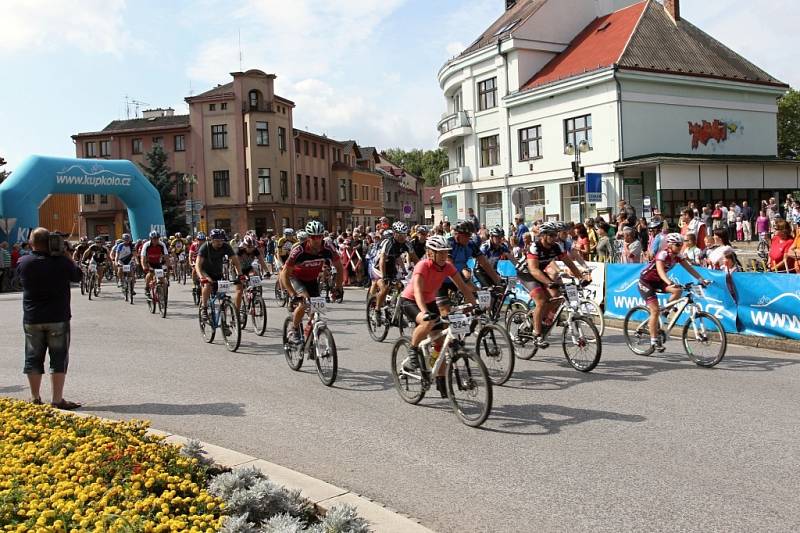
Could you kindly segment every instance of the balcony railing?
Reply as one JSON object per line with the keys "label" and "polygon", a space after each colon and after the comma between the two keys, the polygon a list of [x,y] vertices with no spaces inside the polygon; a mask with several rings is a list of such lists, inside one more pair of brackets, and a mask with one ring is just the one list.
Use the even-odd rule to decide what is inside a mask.
{"label": "balcony railing", "polygon": [[466,111],[461,111],[443,116],[442,120],[438,123],[438,128],[440,135],[443,135],[458,128],[471,128],[471,125],[469,117]]}
{"label": "balcony railing", "polygon": [[460,184],[471,181],[471,176],[469,167],[456,167],[458,168],[449,169],[440,174],[441,186],[444,187]]}

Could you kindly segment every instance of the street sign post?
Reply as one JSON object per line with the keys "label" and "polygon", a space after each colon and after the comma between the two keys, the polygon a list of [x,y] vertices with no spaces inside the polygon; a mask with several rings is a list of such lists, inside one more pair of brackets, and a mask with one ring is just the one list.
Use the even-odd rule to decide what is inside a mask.
{"label": "street sign post", "polygon": [[512,196],[512,201],[517,209],[517,213],[523,213],[525,205],[527,205],[530,199],[530,190],[520,187],[513,191]]}
{"label": "street sign post", "polygon": [[413,214],[413,207],[411,204],[407,203],[403,205],[403,214],[405,219],[410,219],[412,214]]}
{"label": "street sign post", "polygon": [[596,204],[602,202],[602,174],[598,173],[586,173],[586,185],[587,203],[591,203]]}

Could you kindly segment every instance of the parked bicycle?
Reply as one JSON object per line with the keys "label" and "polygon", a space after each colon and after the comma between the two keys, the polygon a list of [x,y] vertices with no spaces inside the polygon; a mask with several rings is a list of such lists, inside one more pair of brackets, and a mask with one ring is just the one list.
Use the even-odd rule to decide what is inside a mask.
{"label": "parked bicycle", "polygon": [[241,340],[241,329],[239,325],[239,317],[229,293],[232,288],[232,283],[224,280],[213,282],[212,291],[208,304],[208,315],[205,319],[202,306],[199,310],[199,325],[205,342],[213,343],[217,329],[221,331],[224,343],[229,351],[234,352],[239,348]]}
{"label": "parked bicycle", "polygon": [[147,289],[149,297],[147,301],[148,308],[153,315],[158,310],[162,318],[166,318],[168,301],[168,289],[169,281],[164,269],[154,269],[155,281],[150,283],[150,285]]}
{"label": "parked bicycle", "polygon": [[240,328],[245,329],[249,321],[253,328],[254,333],[260,336],[264,336],[267,326],[267,309],[266,304],[263,298],[262,279],[260,275],[252,275],[246,280],[247,285],[243,290],[242,300],[239,313]]}
{"label": "parked bicycle", "polygon": [[[688,312],[688,317],[680,332],[684,349],[689,358],[698,366],[713,367],[724,358],[727,345],[726,333],[719,319],[703,310],[694,299],[704,297],[703,286],[692,282],[681,285],[684,295],[675,301],[659,307],[659,339],[663,347],[684,311]],[[623,323],[623,332],[627,345],[635,354],[647,356],[651,355],[655,349],[650,340],[648,325],[651,311],[645,306],[636,306],[628,311]],[[663,326],[663,319],[667,315],[667,325]]]}
{"label": "parked bicycle", "polygon": [[296,343],[290,343],[288,339],[289,329],[294,327],[291,314],[287,316],[283,326],[283,341],[286,361],[291,369],[297,371],[301,368],[304,357],[310,360],[314,360],[319,378],[324,385],[331,386],[335,381],[338,370],[338,355],[333,335],[328,327],[324,314],[326,309],[326,299],[322,296],[293,301],[292,308],[296,305],[303,305],[305,309],[305,315],[308,319],[305,325],[301,330],[300,340]]}

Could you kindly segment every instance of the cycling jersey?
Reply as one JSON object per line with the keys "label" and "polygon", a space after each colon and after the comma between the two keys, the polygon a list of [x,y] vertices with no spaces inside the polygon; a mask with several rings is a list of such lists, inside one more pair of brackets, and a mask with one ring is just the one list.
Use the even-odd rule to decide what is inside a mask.
{"label": "cycling jersey", "polygon": [[310,251],[310,243],[306,242],[298,245],[292,248],[286,261],[285,266],[293,268],[292,277],[304,282],[313,281],[317,279],[324,265],[339,260],[339,254],[331,244],[327,243],[323,243],[319,251],[315,254]]}
{"label": "cycling jersey", "polygon": [[248,253],[246,249],[240,248],[237,253],[241,266],[242,274],[246,275],[250,273],[253,269],[255,264],[259,264],[259,258],[261,254],[257,248],[253,249],[252,253]]}
{"label": "cycling jersey", "polygon": [[285,259],[290,253],[292,248],[296,242],[294,239],[290,239],[286,237],[283,237],[278,240],[277,247],[277,252],[280,257]]}
{"label": "cycling jersey", "polygon": [[90,253],[90,257],[93,257],[97,263],[103,263],[107,260],[108,252],[105,246],[97,244],[92,244],[86,251]]}
{"label": "cycling jersey", "polygon": [[232,257],[236,254],[227,242],[222,244],[220,248],[215,248],[210,242],[206,242],[199,248],[198,253],[199,257],[204,258],[202,271],[213,278],[220,279],[223,273],[224,256]]}
{"label": "cycling jersey", "polygon": [[466,245],[461,245],[457,242],[456,237],[450,237],[448,241],[452,249],[450,252],[450,257],[456,269],[460,271],[467,267],[467,261],[471,258],[477,258],[483,255],[478,244],[473,240],[469,240]]}
{"label": "cycling jersey", "polygon": [[190,245],[189,250],[189,259],[192,264],[196,261],[198,253],[200,246],[201,246],[200,241],[195,241]]}
{"label": "cycling jersey", "polygon": [[544,270],[554,261],[561,260],[566,256],[566,252],[560,243],[556,243],[549,247],[544,246],[540,241],[535,241],[529,248],[525,256],[518,262],[517,267],[518,272],[523,273],[530,274],[527,264],[527,258],[537,258],[539,263],[540,270]]}
{"label": "cycling jersey", "polygon": [[486,256],[491,265],[496,268],[497,264],[501,258],[507,255],[510,255],[510,249],[505,243],[501,243],[498,247],[493,247],[490,241],[486,241],[480,248],[481,253]]}
{"label": "cycling jersey", "polygon": [[170,243],[170,250],[176,255],[180,254],[181,252],[185,252],[187,248],[187,244],[185,239],[173,239]]}
{"label": "cycling jersey", "polygon": [[142,247],[140,255],[142,259],[143,263],[147,263],[150,267],[155,268],[159,267],[163,262],[165,257],[169,255],[166,245],[160,241],[156,244],[153,244],[152,241],[146,241]]}
{"label": "cycling jersey", "polygon": [[[397,271],[397,260],[400,259],[403,253],[414,253],[408,241],[401,243],[393,238],[385,239],[381,244],[380,252],[385,258],[384,264],[385,272],[382,272],[384,278],[392,278],[396,277]],[[377,264],[374,266],[378,267],[381,265]]]}
{"label": "cycling jersey", "polygon": [[132,243],[120,243],[114,247],[114,251],[116,255],[117,262],[125,264],[129,263],[133,257],[134,252]]}
{"label": "cycling jersey", "polygon": [[415,277],[422,277],[423,281],[422,291],[424,300],[426,304],[436,301],[437,294],[446,279],[457,275],[458,271],[450,260],[441,267],[435,263],[434,259],[426,258],[418,262],[415,266],[411,282],[406,286],[401,295],[402,297],[415,302],[414,289]]}
{"label": "cycling jersey", "polygon": [[426,243],[422,241],[416,237],[411,240],[411,246],[416,256],[420,259],[425,257],[426,249]]}
{"label": "cycling jersey", "polygon": [[647,266],[643,270],[640,275],[640,281],[647,284],[663,285],[664,283],[658,273],[656,264],[663,261],[665,272],[667,272],[685,257],[681,254],[673,254],[666,250],[662,250],[656,254],[655,258],[649,262]]}

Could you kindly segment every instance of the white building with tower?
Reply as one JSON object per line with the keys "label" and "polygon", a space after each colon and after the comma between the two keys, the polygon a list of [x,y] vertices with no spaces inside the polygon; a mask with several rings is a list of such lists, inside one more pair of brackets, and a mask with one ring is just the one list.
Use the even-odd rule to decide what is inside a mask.
{"label": "white building with tower", "polygon": [[[440,147],[447,149],[450,166],[441,176],[443,215],[452,220],[464,217],[471,206],[486,225],[508,224],[516,210],[512,192],[521,188],[527,218],[578,220],[586,216],[616,211],[617,200],[623,196],[641,213],[646,200],[672,218],[691,200],[703,204],[719,200],[753,202],[800,188],[797,162],[777,159],[777,101],[789,88],[681,17],[679,0],[532,0],[505,0],[505,12],[473,43],[441,68],[437,77],[448,107],[438,124]],[[598,202],[586,203],[584,173],[601,176],[601,193]]]}

